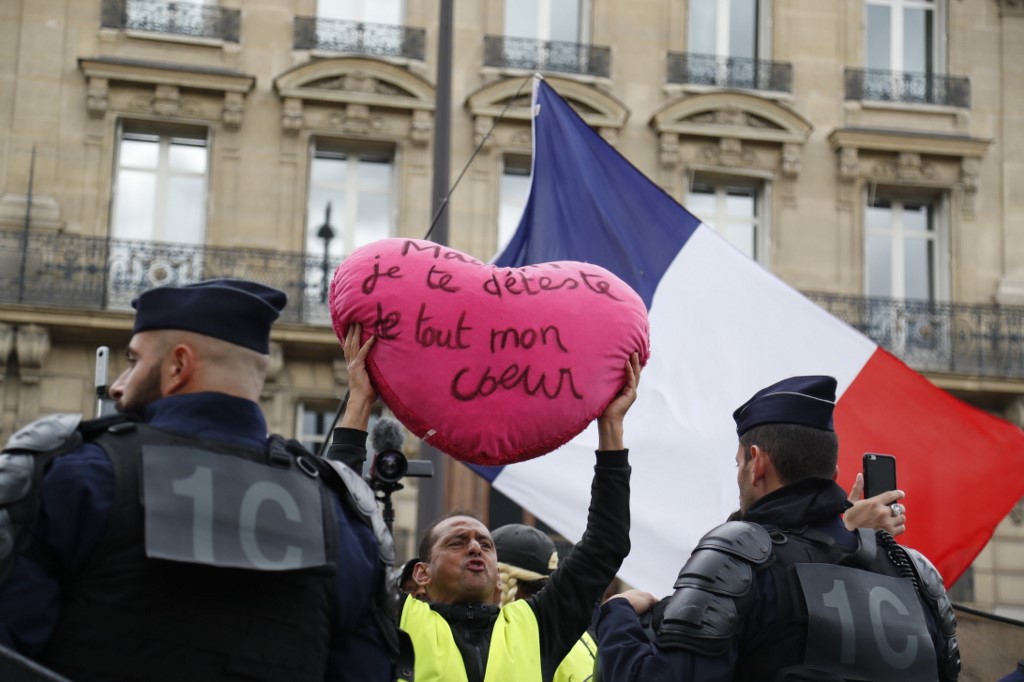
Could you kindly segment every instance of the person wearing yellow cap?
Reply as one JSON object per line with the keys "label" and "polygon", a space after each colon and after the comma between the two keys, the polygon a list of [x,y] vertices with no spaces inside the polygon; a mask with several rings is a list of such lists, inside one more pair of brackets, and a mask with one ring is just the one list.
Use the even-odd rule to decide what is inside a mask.
{"label": "person wearing yellow cap", "polygon": [[[514,601],[531,597],[546,586],[551,575],[558,568],[559,558],[555,544],[548,535],[534,527],[523,524],[508,524],[491,531],[496,550],[499,581],[498,602],[501,607]],[[553,682],[588,682],[593,678],[597,648],[593,635],[587,630],[579,639],[555,671]]]}

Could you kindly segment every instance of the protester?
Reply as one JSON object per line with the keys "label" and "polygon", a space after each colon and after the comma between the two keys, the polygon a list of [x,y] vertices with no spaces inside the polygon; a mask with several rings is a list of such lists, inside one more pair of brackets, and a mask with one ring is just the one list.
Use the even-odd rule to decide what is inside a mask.
{"label": "protester", "polygon": [[[284,292],[244,280],[212,280],[188,286],[152,289],[132,301],[136,314],[124,372],[109,389],[123,415],[81,424],[66,414],[36,422],[12,437],[0,460],[0,517],[18,537],[17,551],[6,556],[0,589],[0,641],[76,680],[261,680],[300,681],[393,679],[392,666],[375,618],[375,596],[383,587],[382,543],[391,543],[385,533],[375,537],[370,521],[349,498],[372,502],[372,493],[358,476],[338,476],[331,491],[323,482],[330,467],[292,441],[270,436],[258,403],[268,366],[270,329],[287,302]],[[31,488],[11,484],[17,471],[42,478]]]}
{"label": "protester", "polygon": [[836,485],[838,442],[833,425],[836,381],[831,377],[807,376],[787,379],[761,390],[733,413],[740,442],[735,455],[742,521],[730,521],[706,534],[680,572],[675,593],[653,617],[654,642],[647,637],[637,616],[654,606],[654,596],[633,589],[606,601],[595,616],[602,680],[646,682],[752,680],[793,681],[861,679],[914,681],[957,680],[960,667],[953,611],[937,570],[920,554],[896,544],[887,532],[849,531],[839,517],[850,505],[845,492]]}
{"label": "protester", "polygon": [[[546,586],[549,578],[558,565],[559,559],[555,544],[550,537],[538,529],[524,524],[507,524],[492,531],[492,538],[495,544],[499,579],[499,605],[504,606],[514,601],[531,597],[536,594]],[[587,682],[593,678],[597,647],[591,633],[587,630],[582,635],[555,671],[554,682]]]}
{"label": "protester", "polygon": [[[639,355],[635,352],[625,364],[624,387],[598,419],[599,444],[586,532],[563,564],[549,577],[546,588],[534,596],[500,607],[492,603],[498,580],[494,543],[486,526],[472,515],[455,511],[431,526],[422,538],[413,577],[425,591],[426,602],[407,596],[400,606],[400,627],[411,636],[415,652],[415,682],[506,680],[551,680],[557,667],[589,625],[591,613],[629,551],[629,476],[628,453],[623,444],[623,418],[635,400],[640,371]],[[375,395],[366,373],[365,362],[374,342],[373,336],[359,349],[349,344],[347,336],[345,347],[349,365],[351,399],[373,402]]]}

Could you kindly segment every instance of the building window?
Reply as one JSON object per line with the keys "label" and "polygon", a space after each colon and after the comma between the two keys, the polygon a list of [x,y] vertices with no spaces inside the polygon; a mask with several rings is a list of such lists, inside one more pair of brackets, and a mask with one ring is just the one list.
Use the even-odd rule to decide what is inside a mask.
{"label": "building window", "polygon": [[[326,440],[329,447],[332,436],[332,427],[339,404],[326,401],[299,402],[296,434],[295,439],[312,452],[318,453]],[[377,402],[371,413],[367,431],[370,432],[382,414],[381,404]],[[371,443],[367,443],[368,450]]]}
{"label": "building window", "polygon": [[577,43],[589,43],[589,12],[590,0],[505,0],[505,36],[529,38],[545,41],[559,41]]}
{"label": "building window", "polygon": [[155,130],[124,123],[120,135],[112,212],[111,233],[114,238],[173,242],[198,245],[205,241],[207,192],[208,150],[205,129]]}
{"label": "building window", "polygon": [[318,453],[325,440],[329,439],[331,426],[336,412],[336,406],[321,405],[313,404],[299,404],[298,425],[296,439],[311,452]]}
{"label": "building window", "polygon": [[765,189],[764,183],[733,178],[719,180],[697,176],[691,186],[685,204],[687,209],[720,234],[739,250],[752,259],[765,262],[768,254],[766,228],[763,208]]}
{"label": "building window", "polygon": [[936,0],[867,0],[866,65],[867,69],[903,72],[929,73],[940,71],[939,51],[941,46],[938,28],[938,10]]}
{"label": "building window", "polygon": [[687,51],[691,53],[724,57],[735,57],[753,59],[759,57],[759,16],[760,4],[759,0],[691,0],[689,4],[688,38]]}
{"label": "building window", "polygon": [[507,245],[517,229],[525,207],[530,187],[530,161],[527,157],[511,155],[506,155],[503,160],[503,165],[499,190],[499,199],[497,245],[496,253],[501,253]]}
{"label": "building window", "polygon": [[329,207],[333,237],[328,243],[328,255],[333,259],[339,259],[361,246],[392,235],[394,220],[394,175],[393,150],[389,148],[352,145],[336,140],[318,138],[313,141],[311,160],[306,232],[306,250],[308,255],[323,256],[325,243],[320,233]]}
{"label": "building window", "polygon": [[403,18],[403,0],[317,0],[317,16],[321,18],[338,19],[350,21],[400,25]]}
{"label": "building window", "polygon": [[931,301],[943,299],[944,280],[941,257],[943,230],[939,229],[945,212],[940,201],[928,198],[911,198],[896,196],[879,196],[869,201],[865,211],[866,249],[865,253],[866,293],[870,296]]}

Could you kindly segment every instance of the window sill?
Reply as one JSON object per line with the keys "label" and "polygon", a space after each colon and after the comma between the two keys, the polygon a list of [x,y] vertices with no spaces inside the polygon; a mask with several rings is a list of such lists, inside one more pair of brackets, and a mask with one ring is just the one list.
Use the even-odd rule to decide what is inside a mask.
{"label": "window sill", "polygon": [[666,83],[663,88],[663,92],[670,97],[678,97],[688,94],[702,94],[722,92],[733,92],[742,93],[781,103],[792,104],[795,100],[794,95],[788,92],[707,85],[670,83]]}

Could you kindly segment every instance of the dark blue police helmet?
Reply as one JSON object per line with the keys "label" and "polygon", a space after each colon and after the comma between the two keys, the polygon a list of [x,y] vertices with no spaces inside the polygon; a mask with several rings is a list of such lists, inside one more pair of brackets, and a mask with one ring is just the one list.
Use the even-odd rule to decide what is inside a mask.
{"label": "dark blue police helmet", "polygon": [[836,379],[830,376],[814,375],[787,378],[758,391],[745,403],[734,411],[733,415],[739,436],[759,425],[776,423],[803,425],[834,432],[833,419],[836,397]]}
{"label": "dark blue police helmet", "polygon": [[133,335],[143,331],[172,329],[188,331],[219,339],[268,355],[271,324],[277,319],[287,303],[287,296],[284,292],[256,282],[238,279],[213,279],[181,287],[166,286],[148,290],[131,302],[136,311]]}

